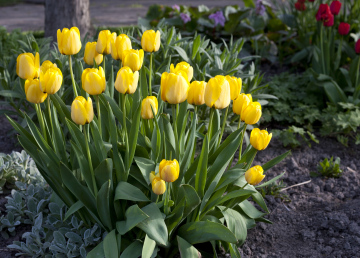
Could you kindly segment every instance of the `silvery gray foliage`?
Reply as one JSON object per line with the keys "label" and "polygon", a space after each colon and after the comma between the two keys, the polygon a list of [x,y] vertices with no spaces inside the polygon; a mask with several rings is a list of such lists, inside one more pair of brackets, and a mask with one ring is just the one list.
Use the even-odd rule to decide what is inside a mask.
{"label": "silvery gray foliage", "polygon": [[102,240],[104,232],[96,225],[91,228],[86,227],[76,216],[72,216],[64,221],[67,208],[61,201],[52,201],[57,199],[36,168],[35,164],[25,151],[20,152],[22,153],[14,152],[9,155],[0,155],[0,159],[1,175],[11,175],[10,177],[15,189],[11,190],[11,195],[6,197],[7,201],[5,205],[6,210],[4,214],[0,214],[0,231],[3,238],[7,238],[16,234],[16,228],[21,225],[32,225],[31,231],[23,234],[22,237],[23,241],[15,241],[7,247],[19,250],[18,255],[37,257],[86,257],[87,250],[95,246]]}

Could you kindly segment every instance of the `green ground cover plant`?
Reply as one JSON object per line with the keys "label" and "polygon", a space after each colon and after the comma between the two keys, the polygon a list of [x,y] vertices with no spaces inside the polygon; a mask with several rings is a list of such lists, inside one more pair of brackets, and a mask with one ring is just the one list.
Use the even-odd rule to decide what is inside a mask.
{"label": "green ground cover plant", "polygon": [[334,161],[334,157],[329,158],[331,159],[325,158],[322,162],[321,160],[318,166],[317,171],[318,172],[313,172],[312,171],[311,176],[315,177],[319,176],[328,177],[332,177],[336,178],[340,177],[343,172],[343,171],[340,167],[340,158],[338,157],[336,157]]}

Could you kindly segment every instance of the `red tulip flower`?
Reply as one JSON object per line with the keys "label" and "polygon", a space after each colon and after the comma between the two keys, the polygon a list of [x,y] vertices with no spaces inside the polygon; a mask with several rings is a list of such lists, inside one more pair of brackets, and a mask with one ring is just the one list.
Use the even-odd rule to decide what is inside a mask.
{"label": "red tulip flower", "polygon": [[323,25],[326,27],[330,27],[334,25],[334,15],[330,14],[327,19],[328,20],[324,20]]}
{"label": "red tulip flower", "polygon": [[350,24],[343,22],[342,21],[339,25],[338,30],[339,34],[342,35],[347,35],[349,33],[350,29]]}
{"label": "red tulip flower", "polygon": [[340,1],[333,1],[330,6],[331,13],[334,15],[338,15],[340,11],[342,5]]}
{"label": "red tulip flower", "polygon": [[356,54],[360,54],[360,39],[356,42],[355,46],[355,50]]}
{"label": "red tulip flower", "polygon": [[305,3],[301,2],[300,1],[300,0],[299,1],[295,3],[295,9],[299,11],[304,11],[306,10],[306,6]]}
{"label": "red tulip flower", "polygon": [[317,21],[322,21],[324,26],[329,27],[333,26],[334,22],[334,17],[332,13],[331,12],[330,7],[326,4],[320,4],[318,12],[317,11],[316,17]]}

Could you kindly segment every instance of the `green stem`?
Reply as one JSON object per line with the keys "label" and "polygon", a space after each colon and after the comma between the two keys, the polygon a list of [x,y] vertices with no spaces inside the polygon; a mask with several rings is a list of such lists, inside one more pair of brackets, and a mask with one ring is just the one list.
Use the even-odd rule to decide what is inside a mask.
{"label": "green stem", "polygon": [[[230,169],[232,165],[235,155],[235,153],[232,157],[231,161],[228,166],[228,169]],[[238,127],[237,125],[237,130],[240,128],[241,124],[241,116],[239,116]]]}
{"label": "green stem", "polygon": [[71,55],[69,55],[69,64],[70,72],[72,83],[74,93],[75,97],[78,97],[78,95],[75,82],[73,72],[72,66],[72,62]]}
{"label": "green stem", "polygon": [[46,143],[47,141],[48,143],[47,136],[44,120],[41,109],[40,104],[35,104],[35,107],[39,122],[40,122],[40,127],[41,127]]}
{"label": "green stem", "polygon": [[179,141],[177,127],[177,114],[178,104],[174,104],[173,106],[172,104],[173,121],[173,127],[175,139],[175,149],[176,147],[175,153],[176,151],[175,156],[176,158],[179,162]]}
{"label": "green stem", "polygon": [[326,69],[324,58],[324,53],[325,55],[324,51],[323,36],[323,29],[324,31],[323,27],[325,26],[321,25],[320,38],[321,55],[322,69],[323,74],[326,74],[325,68]]}
{"label": "green stem", "polygon": [[102,63],[104,72],[105,74],[106,65],[105,67],[106,63],[105,60],[106,62],[106,55],[104,55],[103,58],[103,63]]}
{"label": "green stem", "polygon": [[150,60],[149,75],[149,96],[152,96],[152,88],[151,83],[152,85],[152,66],[153,52],[151,52],[150,55]]}
{"label": "green stem", "polygon": [[213,122],[214,110],[216,109],[212,108],[210,110],[210,117],[209,122],[207,136],[208,134],[208,142],[210,143],[212,136],[212,126]]}
{"label": "green stem", "polygon": [[221,142],[225,127],[227,119],[228,114],[229,106],[226,109],[225,114],[223,118],[223,122],[222,124],[220,136],[218,142],[217,146],[218,145],[219,146]]}
{"label": "green stem", "polygon": [[[243,141],[247,126],[247,124],[245,124],[244,130],[243,130],[240,143],[239,150],[239,157],[238,164],[240,163],[242,154],[242,149]],[[238,128],[240,124],[241,119],[239,122]]]}
{"label": "green stem", "polygon": [[342,51],[343,37],[344,36],[341,36],[340,45],[339,43],[338,50],[336,60],[334,66],[334,70],[335,72],[338,68],[340,64]]}
{"label": "green stem", "polygon": [[123,116],[123,132],[125,139],[126,155],[125,159],[126,169],[126,175],[128,172],[128,165],[129,167],[128,160],[129,150],[129,146],[127,130],[126,117],[126,99],[127,95],[125,94],[121,94],[121,100]]}
{"label": "green stem", "polygon": [[164,206],[164,211],[166,215],[168,215],[170,211],[169,203],[170,197],[170,191],[171,183],[167,182],[166,184],[167,184],[166,196]]}
{"label": "green stem", "polygon": [[355,89],[354,100],[358,98],[359,97],[360,85],[359,78],[360,62],[360,56],[358,56],[358,63],[357,67],[356,72],[355,85],[354,84]]}
{"label": "green stem", "polygon": [[[89,139],[88,135],[87,130],[88,125],[85,125],[84,128],[84,133],[86,148],[87,156],[90,169],[91,177],[92,175],[93,187],[94,188],[93,191],[96,198],[98,192],[96,184],[95,177],[92,164],[91,156],[89,146]],[[86,174],[86,171],[85,172]]]}
{"label": "green stem", "polygon": [[246,165],[245,170],[246,171],[250,168],[258,151],[256,149],[255,156],[254,154],[250,162]]}
{"label": "green stem", "polygon": [[51,108],[50,97],[47,97],[47,102],[48,114],[50,122],[51,128],[51,133],[53,129],[53,126],[51,114]]}
{"label": "green stem", "polygon": [[102,133],[101,118],[101,113],[100,106],[99,95],[96,95],[95,99],[96,98],[97,113],[98,117],[98,124],[100,136],[102,139]]}

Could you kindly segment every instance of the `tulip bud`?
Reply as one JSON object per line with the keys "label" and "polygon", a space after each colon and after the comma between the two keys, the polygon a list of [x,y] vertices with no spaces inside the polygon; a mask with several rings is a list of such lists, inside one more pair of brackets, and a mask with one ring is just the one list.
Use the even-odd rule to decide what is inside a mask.
{"label": "tulip bud", "polygon": [[225,77],[227,81],[228,81],[230,86],[230,90],[231,100],[235,100],[237,98],[241,91],[242,85],[242,79],[240,78],[235,78],[237,77],[227,75],[226,77]]}
{"label": "tulip bud", "polygon": [[301,2],[299,1],[295,3],[295,9],[299,11],[304,11],[306,10],[306,6],[304,2]]}
{"label": "tulip bud", "polygon": [[164,180],[163,180],[159,177],[155,177],[152,181],[152,188],[153,192],[157,195],[163,195],[166,190],[166,185]]}
{"label": "tulip bud", "polygon": [[77,27],[73,27],[69,30],[68,28],[64,28],[61,32],[59,28],[57,31],[57,40],[58,44],[59,52],[64,55],[73,55],[77,54],[80,50],[82,45],[81,42],[80,33],[78,28]]}
{"label": "tulip bud", "polygon": [[104,31],[100,31],[97,42],[96,47],[96,51],[101,54],[108,55],[106,54],[110,54],[111,50],[111,40],[115,40],[117,35],[114,31],[114,33],[112,33],[108,30],[102,30]]}
{"label": "tulip bud", "polygon": [[130,50],[125,50],[123,53],[123,65],[126,66],[130,67],[132,71],[136,71],[140,70],[143,64],[144,52],[141,48],[140,50],[128,49]]}
{"label": "tulip bud", "polygon": [[256,149],[260,151],[266,149],[272,137],[272,133],[269,134],[266,130],[261,130],[258,128],[254,128],[251,132],[250,138],[250,142],[252,146]]}
{"label": "tulip bud", "polygon": [[155,178],[156,177],[160,177],[160,174],[159,173],[155,174],[155,171],[152,171],[149,176],[150,182],[152,182]]}
{"label": "tulip bud", "polygon": [[162,179],[166,182],[173,182],[177,180],[179,176],[179,173],[180,169],[178,161],[176,159],[172,160],[167,160],[163,159],[160,163],[159,166],[159,171],[161,179]]}
{"label": "tulip bud", "polygon": [[62,84],[63,78],[62,72],[61,71],[57,66],[55,63],[54,65],[51,61],[45,60],[41,66],[40,71],[40,90],[45,93],[51,94],[55,94],[60,88]]}
{"label": "tulip bud", "polygon": [[208,84],[204,81],[193,81],[190,85],[189,89],[188,94],[187,100],[189,104],[196,105],[203,105],[205,102],[205,92],[206,84]]}
{"label": "tulip bud", "polygon": [[154,96],[149,96],[142,100],[141,113],[141,117],[144,119],[150,119],[154,118],[153,112],[152,109],[154,110],[155,115],[157,114],[158,110],[158,101],[156,97]]}
{"label": "tulip bud", "polygon": [[259,184],[265,177],[265,175],[263,175],[263,171],[264,172],[262,167],[258,165],[255,166],[246,171],[245,176],[245,178],[248,184],[255,185]]}
{"label": "tulip bud", "polygon": [[178,104],[183,102],[187,99],[189,87],[190,84],[187,78],[187,74],[183,71],[179,71],[175,73],[170,73],[164,72],[161,77],[161,96],[162,100],[167,102],[171,104]]}
{"label": "tulip bud", "polygon": [[99,69],[93,68],[88,68],[83,71],[82,76],[82,87],[88,94],[93,95],[98,95],[104,92],[106,87],[105,75],[104,71],[102,67],[99,67]]}
{"label": "tulip bud", "polygon": [[188,63],[183,61],[183,62],[178,63],[175,68],[173,64],[170,65],[170,73],[175,73],[179,71],[184,71],[187,75],[189,83],[192,80],[193,76],[193,67],[191,67]]}
{"label": "tulip bud", "polygon": [[24,54],[20,54],[17,58],[17,62],[16,71],[18,76],[23,79],[31,79],[39,77],[40,71],[40,62],[39,53],[36,53],[35,56],[31,53],[22,53]]}
{"label": "tulip bud", "polygon": [[144,32],[141,39],[141,45],[143,50],[147,52],[155,52],[159,50],[161,41],[160,36],[160,31],[156,31],[156,34],[154,30],[148,30]]}
{"label": "tulip bud", "polygon": [[259,102],[252,102],[244,109],[243,110],[241,116],[241,120],[250,125],[255,124],[260,120],[262,114],[261,105]]}
{"label": "tulip bud", "polygon": [[90,123],[93,119],[94,115],[93,108],[92,100],[89,96],[87,101],[83,96],[79,96],[77,97],[76,97],[71,106],[71,117],[74,122],[79,125],[85,125],[86,123]]}
{"label": "tulip bud", "polygon": [[237,98],[233,101],[233,112],[238,115],[241,115],[243,110],[252,102],[252,98],[251,94],[246,94],[243,93],[239,94]]}
{"label": "tulip bud", "polygon": [[103,60],[103,55],[98,53],[96,50],[96,47],[97,43],[95,42],[88,42],[85,47],[84,58],[85,63],[92,66],[94,65],[94,58],[97,65],[101,64]]}
{"label": "tulip bud", "polygon": [[127,35],[123,34],[121,34],[114,40],[115,39],[111,39],[111,54],[113,59],[118,60],[123,60],[124,56],[124,51],[132,49],[132,46],[131,41]]}
{"label": "tulip bud", "polygon": [[355,50],[356,54],[360,54],[360,40],[359,38],[355,45]]}
{"label": "tulip bud", "polygon": [[211,108],[214,107],[217,109],[222,109],[227,107],[230,103],[231,98],[230,97],[230,87],[229,83],[224,76],[218,75],[213,78],[210,79],[206,86],[205,93],[205,102],[207,106]]}
{"label": "tulip bud", "polygon": [[333,1],[330,6],[331,13],[334,15],[338,15],[340,11],[342,5],[340,1]]}
{"label": "tulip bud", "polygon": [[136,91],[138,83],[139,77],[139,72],[135,70],[134,74],[131,69],[128,67],[123,67],[118,71],[115,83],[115,87],[117,91],[123,94],[132,94]]}
{"label": "tulip bud", "polygon": [[40,83],[38,79],[29,79],[25,81],[25,89],[26,99],[30,102],[36,104],[43,103],[47,97],[47,93],[43,93],[40,89]]}
{"label": "tulip bud", "polygon": [[339,25],[338,30],[339,34],[342,35],[347,35],[349,33],[350,29],[350,24],[343,22],[342,21]]}

